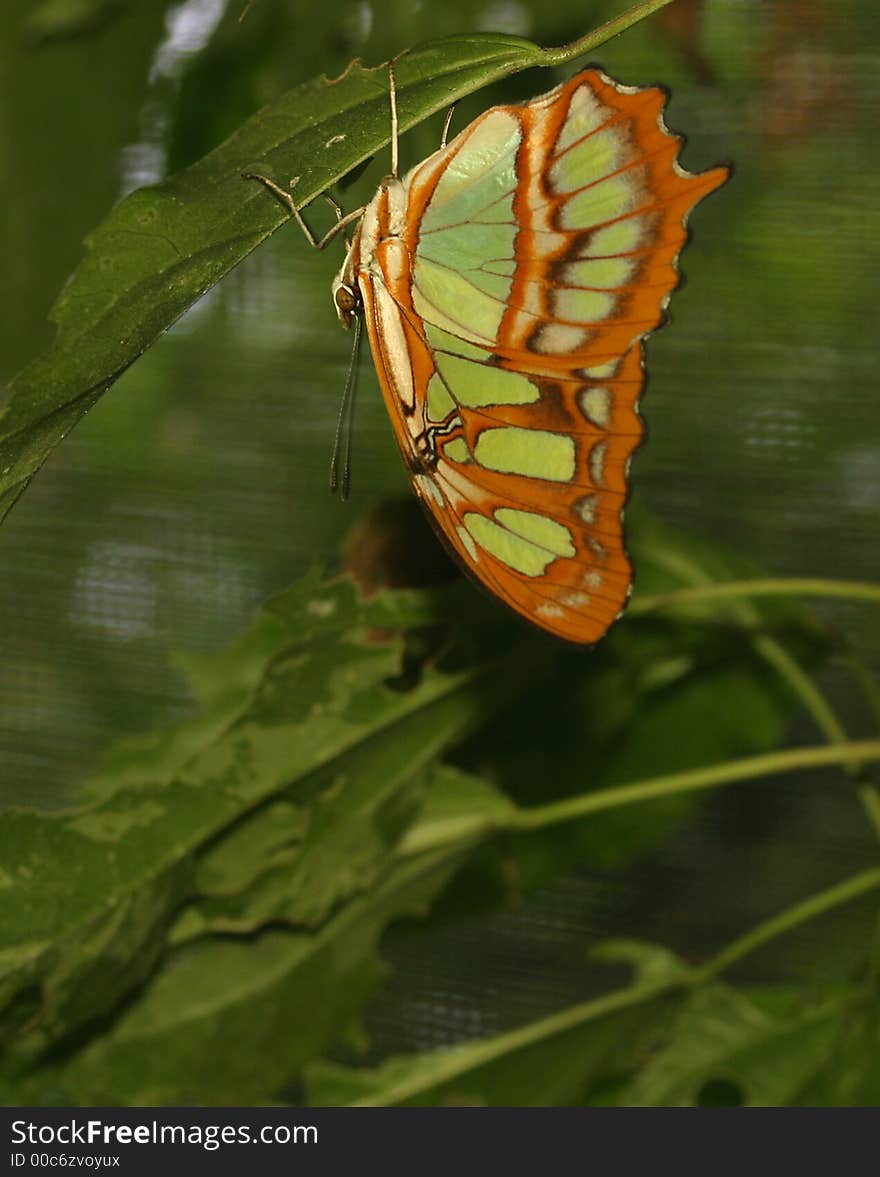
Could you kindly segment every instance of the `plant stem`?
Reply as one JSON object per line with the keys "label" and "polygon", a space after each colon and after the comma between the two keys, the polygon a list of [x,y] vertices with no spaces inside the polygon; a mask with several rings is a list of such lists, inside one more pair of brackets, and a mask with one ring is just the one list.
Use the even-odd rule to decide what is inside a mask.
{"label": "plant stem", "polygon": [[859,655],[851,649],[847,649],[844,655],[844,660],[862,691],[866,702],[880,728],[880,688],[875,677]]}
{"label": "plant stem", "polygon": [[415,825],[403,838],[398,851],[406,855],[423,852],[439,845],[479,840],[498,832],[509,831],[524,832],[547,827],[561,822],[580,819],[594,813],[627,805],[792,771],[846,763],[856,760],[866,763],[880,761],[880,740],[866,740],[819,747],[800,748],[728,761],[721,764],[662,776],[613,787],[542,805],[522,809],[514,806],[488,814],[460,815],[448,820],[435,820]]}
{"label": "plant stem", "polygon": [[755,634],[752,639],[753,645],[757,651],[779,674],[788,684],[811,714],[817,726],[830,743],[843,743],[848,738],[844,728],[829,704],[810,677],[782,645],[763,634]]}
{"label": "plant stem", "polygon": [[784,911],[758,925],[742,936],[736,939],[697,970],[694,976],[696,984],[713,978],[739,960],[753,952],[765,944],[807,921],[822,915],[836,907],[880,887],[880,867],[869,869],[792,906]]}
{"label": "plant stem", "polygon": [[544,49],[543,54],[545,64],[552,65],[564,64],[576,57],[586,54],[672,2],[672,0],[648,0],[638,4],[589,33],[566,46]]}
{"label": "plant stem", "polygon": [[585,1024],[684,989],[689,990],[713,980],[720,972],[773,939],[812,919],[880,887],[880,868],[872,868],[829,888],[763,922],[732,942],[703,966],[686,974],[678,974],[663,980],[639,983],[573,1006],[514,1030],[483,1040],[437,1051],[429,1064],[422,1063],[409,1076],[354,1103],[350,1106],[387,1106],[404,1102],[504,1056]]}
{"label": "plant stem", "polygon": [[866,582],[811,578],[766,578],[719,583],[715,582],[636,598],[629,607],[630,616],[678,606],[741,597],[777,595],[807,595],[844,598],[852,600],[863,600],[880,605],[880,586]]}
{"label": "plant stem", "polygon": [[856,758],[866,761],[880,761],[880,740],[865,740],[819,747],[800,748],[728,761],[718,765],[666,775],[611,788],[515,812],[515,828],[522,830],[539,828],[562,821],[574,819],[607,809],[659,798],[802,769],[845,763]]}
{"label": "plant stem", "polygon": [[[632,611],[639,613],[683,604],[732,599],[733,610],[746,625],[753,627],[761,620],[747,597],[762,595],[783,595],[792,594],[834,596],[880,603],[880,587],[869,583],[816,579],[785,578],[744,580],[721,584],[710,581],[702,569],[686,560],[670,560],[665,552],[657,551],[652,554],[656,563],[677,575],[695,582],[686,588],[643,598],[633,603]],[[754,631],[750,637],[753,647],[776,671],[799,698],[829,742],[842,745],[848,739],[845,730],[825,698],[812,680],[783,646],[769,634]],[[880,795],[871,784],[861,784],[856,794],[875,832],[880,838]],[[851,658],[850,665],[870,704],[880,713],[880,698],[874,678],[858,659]],[[858,778],[864,766],[854,758],[842,765],[852,778]]]}
{"label": "plant stem", "polygon": [[620,989],[596,999],[575,1005],[511,1031],[461,1046],[448,1047],[436,1052],[436,1060],[430,1069],[418,1068],[414,1074],[361,1100],[354,1101],[350,1106],[387,1106],[400,1103],[436,1086],[505,1056],[513,1051],[525,1048],[560,1033],[642,1003],[671,990],[674,986],[668,982],[654,982]]}
{"label": "plant stem", "polygon": [[859,786],[858,795],[876,835],[880,840],[880,794],[875,786],[868,784]]}

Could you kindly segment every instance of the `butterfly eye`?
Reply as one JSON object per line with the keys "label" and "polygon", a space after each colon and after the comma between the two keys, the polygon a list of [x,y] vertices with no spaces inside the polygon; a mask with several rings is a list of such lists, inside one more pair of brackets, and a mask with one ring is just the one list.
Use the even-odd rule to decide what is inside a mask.
{"label": "butterfly eye", "polygon": [[349,323],[351,315],[359,309],[359,299],[353,290],[349,286],[341,285],[335,290],[334,299],[340,317],[347,326]]}

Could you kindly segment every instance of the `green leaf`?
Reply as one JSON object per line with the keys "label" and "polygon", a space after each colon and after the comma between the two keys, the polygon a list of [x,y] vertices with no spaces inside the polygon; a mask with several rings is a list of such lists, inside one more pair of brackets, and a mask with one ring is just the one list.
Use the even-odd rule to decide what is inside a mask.
{"label": "green leaf", "polygon": [[[0,814],[0,855],[4,901],[0,913],[0,1009],[13,1062],[30,1059],[101,1017],[105,1018],[147,978],[161,956],[186,896],[200,896],[173,932],[176,940],[191,939],[217,923],[252,930],[271,920],[308,928],[319,926],[341,904],[377,886],[389,853],[419,809],[425,769],[439,752],[497,705],[529,670],[530,661],[514,654],[504,673],[487,660],[450,673],[425,664],[416,684],[401,686],[403,644],[399,627],[412,595],[359,602],[348,580],[323,584],[313,577],[275,600],[233,650],[217,658],[215,687],[209,686],[207,666],[202,671],[205,713],[179,729],[119,757],[88,808],[54,815],[15,810]],[[248,866],[247,854],[263,850],[265,862]],[[430,593],[412,615],[424,619]],[[273,836],[271,818],[287,822]]]}
{"label": "green leaf", "polygon": [[141,1106],[196,1103],[231,1106],[261,1104],[282,1097],[282,1089],[296,1078],[304,1063],[338,1040],[385,973],[375,948],[386,923],[399,916],[420,914],[457,865],[458,855],[442,852],[401,863],[390,859],[375,890],[346,905],[317,932],[308,933],[272,928],[253,938],[207,937],[172,951],[165,967],[105,1033],[95,1036],[65,1063],[49,1065],[28,1077],[16,1090],[20,1102],[39,1102],[48,1090],[57,1102],[89,1105],[122,1104]]}
{"label": "green leaf", "polygon": [[629,939],[605,939],[590,952],[592,959],[606,963],[624,963],[630,965],[634,972],[633,983],[641,985],[656,985],[660,986],[682,984],[689,980],[691,971],[676,954],[661,946],[647,942]]}
{"label": "green leaf", "polygon": [[[242,172],[256,171],[275,176],[282,185],[298,175],[297,200],[305,205],[390,141],[387,67],[368,69],[354,63],[335,81],[320,77],[294,88],[249,119],[231,138],[191,167],[152,187],[138,190],[121,202],[87,240],[89,253],[51,311],[59,330],[52,346],[15,379],[0,421],[0,519],[7,513],[49,453],[110,386],[190,306],[287,219],[288,214],[260,184],[242,179]],[[488,83],[529,67],[561,64],[585,53],[670,1],[654,0],[639,5],[594,33],[561,49],[545,50],[525,40],[501,35],[463,36],[429,44],[399,56],[395,64],[401,132]]]}
{"label": "green leaf", "polygon": [[849,993],[811,1002],[796,993],[771,992],[772,1002],[760,1001],[760,994],[747,995],[719,984],[695,991],[683,1005],[665,1043],[635,1079],[618,1093],[618,1102],[626,1106],[692,1106],[715,1100],[715,1091],[724,1090],[727,1101],[750,1106],[785,1106],[797,1102],[809,1078],[829,1061],[846,1012]]}
{"label": "green leaf", "polygon": [[851,1003],[832,1050],[815,1074],[799,1094],[798,1101],[802,1106],[843,1107],[877,1107],[880,1103],[880,993],[875,989],[870,999],[860,1000]]}
{"label": "green leaf", "polygon": [[806,1084],[798,1100],[804,1106],[877,1107],[880,1103],[880,922],[870,947],[868,963],[862,985],[848,1002],[838,1037],[826,1062]]}

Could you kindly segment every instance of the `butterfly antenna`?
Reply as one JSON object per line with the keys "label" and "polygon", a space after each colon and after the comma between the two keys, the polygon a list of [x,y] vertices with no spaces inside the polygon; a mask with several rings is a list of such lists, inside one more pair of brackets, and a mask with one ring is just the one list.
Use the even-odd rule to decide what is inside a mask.
{"label": "butterfly antenna", "polygon": [[352,429],[354,400],[357,380],[362,326],[360,315],[355,314],[353,318],[354,326],[354,334],[351,360],[338,416],[330,468],[329,486],[332,493],[338,493],[341,500],[346,500],[350,491],[351,477]]}

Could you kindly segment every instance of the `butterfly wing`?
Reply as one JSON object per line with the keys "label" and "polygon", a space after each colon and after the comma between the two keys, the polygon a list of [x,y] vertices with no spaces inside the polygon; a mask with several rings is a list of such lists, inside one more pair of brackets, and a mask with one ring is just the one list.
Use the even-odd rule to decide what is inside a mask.
{"label": "butterfly wing", "polygon": [[637,405],[643,384],[642,339],[659,324],[677,278],[677,257],[686,239],[686,217],[694,204],[728,177],[724,167],[692,176],[676,162],[681,141],[662,124],[663,92],[621,87],[596,70],[589,70],[529,104],[491,109],[403,179],[407,213],[398,225],[381,190],[364,218],[375,243],[370,265],[358,272],[371,348],[395,432],[415,486],[440,531],[469,571],[526,619],[567,640],[594,643],[620,614],[631,591],[632,571],[623,543],[622,518],[630,459],[644,432]]}

